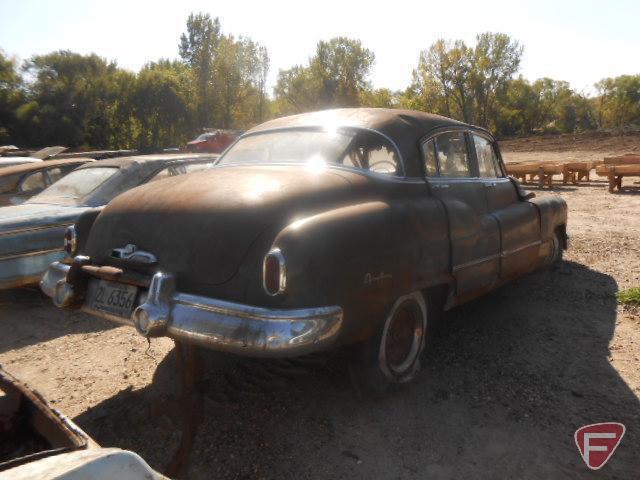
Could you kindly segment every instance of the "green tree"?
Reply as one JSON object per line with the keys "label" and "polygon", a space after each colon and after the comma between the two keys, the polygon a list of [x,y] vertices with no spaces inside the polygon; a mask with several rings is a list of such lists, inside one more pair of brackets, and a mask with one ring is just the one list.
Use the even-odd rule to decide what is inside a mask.
{"label": "green tree", "polygon": [[523,52],[523,48],[518,42],[513,40],[507,34],[487,32],[476,36],[476,43],[473,53],[471,80],[473,90],[476,109],[475,121],[482,126],[491,127],[495,116],[497,99],[505,92],[509,82],[513,76],[518,70]]}
{"label": "green tree", "polygon": [[24,100],[22,87],[23,85],[22,79],[17,70],[15,60],[6,56],[4,52],[0,49],[0,142],[5,143],[11,138],[16,138],[18,134],[16,110]]}
{"label": "green tree", "polygon": [[295,66],[289,70],[280,70],[275,90],[276,102],[280,113],[292,113],[324,108],[360,106],[362,93],[369,89],[368,77],[375,58],[373,52],[363,47],[360,41],[342,37],[337,37],[327,41],[318,42],[314,56],[310,58],[308,66]]}
{"label": "green tree", "polygon": [[212,19],[210,15],[201,13],[196,14],[192,13],[187,20],[187,31],[180,36],[179,53],[184,62],[191,68],[197,81],[197,112],[199,127],[211,126],[214,119],[216,107],[213,91],[213,84],[214,64],[219,46],[222,40],[221,26],[218,18]]}
{"label": "green tree", "polygon": [[109,146],[113,130],[116,126],[112,116],[114,103],[120,102],[123,91],[131,84],[132,76],[118,69],[114,62],[109,62],[94,54],[85,56],[68,51],[59,51],[45,55],[35,56],[26,63],[24,69],[36,80],[28,86],[27,95],[27,102],[17,110],[18,118],[24,123],[25,140],[32,145],[38,145],[62,143],[72,147],[87,145],[100,148]]}
{"label": "green tree", "polygon": [[522,47],[505,34],[493,33],[485,33],[477,36],[474,48],[467,46],[463,40],[447,41],[441,38],[420,53],[417,69],[413,71],[412,84],[403,96],[401,103],[412,105],[432,107],[434,113],[439,113],[471,123],[475,123],[485,126],[494,126],[498,110],[497,102],[505,93],[509,82],[518,69],[522,52]]}
{"label": "green tree", "polygon": [[144,150],[183,145],[192,129],[191,122],[193,112],[189,100],[192,94],[192,79],[190,70],[183,63],[164,60],[156,63],[147,64],[138,74],[131,97],[131,106],[136,120],[139,126],[136,141],[138,147]]}
{"label": "green tree", "polygon": [[540,98],[539,94],[526,79],[521,76],[516,79],[510,81],[507,86],[505,91],[499,98],[497,104],[495,118],[495,128],[496,132],[502,135],[525,135],[530,133],[541,126]]}
{"label": "green tree", "polygon": [[365,107],[388,108],[398,108],[400,104],[399,94],[386,88],[381,88],[379,89],[369,89],[361,91],[359,102],[361,106]]}
{"label": "green tree", "polygon": [[262,123],[268,107],[268,100],[266,89],[266,83],[269,70],[270,62],[268,51],[265,46],[258,46],[257,86],[258,94],[259,95],[257,111],[257,122]]}
{"label": "green tree", "polygon": [[640,75],[623,75],[613,78],[606,78],[602,80],[595,85],[599,93],[599,97],[596,103],[598,110],[598,122],[601,127],[606,128],[618,128],[633,124],[640,125]]}
{"label": "green tree", "polygon": [[262,119],[267,109],[266,78],[269,67],[269,56],[266,48],[246,37],[235,38],[231,35],[223,35],[218,17],[213,19],[207,14],[191,14],[187,21],[187,32],[181,36],[179,49],[181,58],[191,70],[196,81],[197,115],[198,128],[217,126],[225,128],[250,125]]}
{"label": "green tree", "polygon": [[311,70],[307,67],[297,65],[289,69],[279,71],[277,83],[274,89],[275,96],[276,110],[279,114],[298,113],[321,108],[319,104],[319,96],[320,86],[312,74]]}
{"label": "green tree", "polygon": [[443,39],[439,39],[427,49],[420,52],[418,67],[413,73],[413,82],[412,89],[416,97],[422,97],[425,104],[438,105],[438,111],[434,112],[461,119],[468,122],[472,120],[472,94],[470,81],[473,65],[473,52],[461,39],[450,43]]}
{"label": "green tree", "polygon": [[264,85],[266,73],[268,69],[268,56],[265,48],[254,42],[250,39],[241,37],[236,41],[232,35],[222,37],[214,63],[214,83],[216,87],[216,98],[220,107],[218,124],[225,128],[251,125],[262,114],[260,104],[264,107]]}

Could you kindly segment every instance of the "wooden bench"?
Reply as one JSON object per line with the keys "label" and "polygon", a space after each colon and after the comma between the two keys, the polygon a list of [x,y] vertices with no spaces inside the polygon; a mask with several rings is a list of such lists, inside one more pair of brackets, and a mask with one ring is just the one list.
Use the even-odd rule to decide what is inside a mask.
{"label": "wooden bench", "polygon": [[[559,163],[531,162],[532,163],[510,164],[506,164],[507,173],[522,181],[523,184],[532,183],[537,178],[538,187],[542,188],[546,185],[551,187],[553,176],[557,174],[562,174],[564,184],[569,177],[568,170],[563,164]],[[530,177],[527,179],[527,174]]]}
{"label": "wooden bench", "polygon": [[607,177],[609,182],[609,192],[613,193],[617,187],[619,192],[622,188],[622,179],[626,176],[636,176],[640,177],[640,162],[636,163],[615,165],[609,164],[600,165],[596,167],[596,172],[598,175]]}
{"label": "wooden bench", "polygon": [[604,165],[623,165],[636,164],[640,164],[640,155],[634,154],[625,154],[625,155],[613,157],[604,157]]}
{"label": "wooden bench", "polygon": [[600,162],[590,161],[583,161],[579,162],[569,162],[564,164],[565,168],[565,172],[563,176],[563,184],[567,184],[570,180],[572,184],[577,184],[581,181],[590,181],[590,171]]}

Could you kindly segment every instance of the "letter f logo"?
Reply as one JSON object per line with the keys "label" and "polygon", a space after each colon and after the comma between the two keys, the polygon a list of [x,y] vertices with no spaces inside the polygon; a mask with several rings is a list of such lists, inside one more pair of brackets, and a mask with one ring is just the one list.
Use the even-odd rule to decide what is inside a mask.
{"label": "letter f logo", "polygon": [[588,467],[593,470],[597,470],[603,467],[616,450],[625,432],[625,426],[620,423],[615,423],[602,423],[587,425],[580,428],[575,432],[574,437],[577,446],[583,459]]}

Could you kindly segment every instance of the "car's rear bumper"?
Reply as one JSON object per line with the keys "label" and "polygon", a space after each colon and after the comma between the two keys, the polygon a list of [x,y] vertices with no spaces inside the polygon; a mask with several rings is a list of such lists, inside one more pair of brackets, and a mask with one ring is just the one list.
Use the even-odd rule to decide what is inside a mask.
{"label": "car's rear bumper", "polygon": [[70,272],[73,267],[57,262],[51,265],[41,280],[41,289],[60,307],[79,306],[87,313],[134,326],[140,334],[147,337],[164,336],[215,350],[256,357],[293,357],[327,349],[334,343],[341,329],[343,316],[341,307],[335,306],[294,309],[275,309],[252,306],[174,291],[174,277],[163,273],[154,274],[144,300],[133,312],[130,318],[122,318],[84,306],[77,283],[78,275]]}

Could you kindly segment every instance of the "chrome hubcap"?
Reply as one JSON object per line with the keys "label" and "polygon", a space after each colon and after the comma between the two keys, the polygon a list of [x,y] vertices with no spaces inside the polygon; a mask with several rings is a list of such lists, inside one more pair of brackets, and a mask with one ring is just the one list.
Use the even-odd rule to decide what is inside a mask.
{"label": "chrome hubcap", "polygon": [[397,379],[414,371],[421,351],[426,331],[426,308],[420,294],[413,294],[399,300],[394,307],[391,314],[386,323],[380,348],[380,365],[384,372],[391,378]]}

